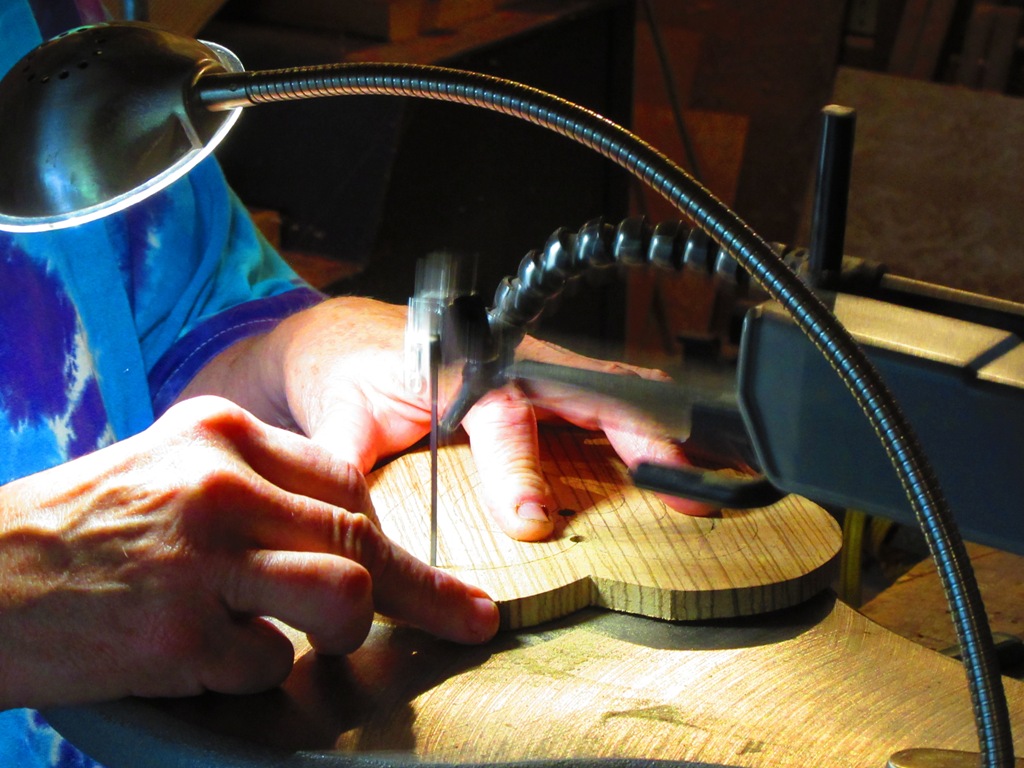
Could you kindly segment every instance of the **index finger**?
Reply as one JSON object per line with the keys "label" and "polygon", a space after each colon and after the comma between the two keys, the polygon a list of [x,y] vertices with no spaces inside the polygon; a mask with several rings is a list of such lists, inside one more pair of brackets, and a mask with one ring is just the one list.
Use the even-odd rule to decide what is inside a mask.
{"label": "index finger", "polygon": [[448,573],[423,563],[389,539],[366,517],[338,511],[342,533],[332,535],[332,540],[340,546],[335,553],[359,563],[368,570],[373,581],[373,595],[375,606],[380,613],[412,624],[439,637],[463,643],[479,643],[488,640],[498,631],[499,616],[496,604],[482,589],[465,583]]}
{"label": "index finger", "polygon": [[[485,592],[419,560],[390,540],[368,517],[307,499],[295,499],[291,515],[271,515],[258,526],[261,545],[279,551],[285,550],[324,553],[357,563],[370,574],[374,610],[390,617],[416,626],[436,636],[462,643],[479,643],[490,639],[498,630],[499,616],[497,606]],[[309,568],[315,568],[314,558],[309,558]]]}

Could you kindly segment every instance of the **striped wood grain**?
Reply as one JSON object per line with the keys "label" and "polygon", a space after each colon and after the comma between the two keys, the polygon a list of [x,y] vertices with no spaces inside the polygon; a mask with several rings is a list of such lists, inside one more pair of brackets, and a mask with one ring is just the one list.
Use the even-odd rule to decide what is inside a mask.
{"label": "striped wood grain", "polygon": [[[841,538],[835,520],[822,509],[799,497],[790,497],[769,508],[724,512],[715,518],[695,518],[672,511],[653,494],[637,489],[604,437],[571,429],[546,429],[541,439],[543,469],[557,500],[556,533],[549,541],[528,543],[514,541],[503,534],[487,515],[478,492],[478,478],[467,444],[445,446],[440,453],[438,565],[487,591],[499,604],[505,629],[531,626],[592,606],[668,620],[693,620],[757,614],[795,605],[825,588],[831,580]],[[403,455],[370,476],[371,494],[386,533],[424,561],[429,553],[429,451],[419,450]]]}

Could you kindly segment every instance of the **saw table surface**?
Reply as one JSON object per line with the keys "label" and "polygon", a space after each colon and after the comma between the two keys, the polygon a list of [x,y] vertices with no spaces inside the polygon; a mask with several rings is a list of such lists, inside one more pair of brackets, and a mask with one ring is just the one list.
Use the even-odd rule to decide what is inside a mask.
{"label": "saw table surface", "polygon": [[[493,589],[523,590],[518,597],[504,593],[506,623],[527,625],[544,613],[565,614],[538,625],[503,632],[483,646],[459,646],[381,619],[362,648],[346,658],[319,658],[295,632],[296,666],[282,688],[250,697],[214,695],[167,701],[133,700],[46,712],[54,726],[109,768],[163,766],[345,766],[403,760],[498,763],[520,760],[605,757],[692,761],[734,766],[881,768],[896,750],[921,747],[977,751],[977,740],[964,672],[959,663],[881,628],[815,585],[836,552],[838,532],[818,508],[795,499],[773,508],[702,521],[667,512],[654,497],[628,487],[603,442],[561,431],[544,443],[545,469],[567,514],[563,528],[548,545],[521,545],[531,554],[517,571],[515,547],[493,532],[475,502],[475,473],[463,448],[447,449],[441,509],[475,509],[474,522],[441,518],[440,562]],[[405,525],[410,547],[426,547],[426,479],[415,451],[389,464],[371,478],[371,493],[386,530]],[[1005,680],[1019,754],[1024,745],[1024,683]],[[674,622],[635,614],[695,608],[711,614]],[[461,548],[475,541],[495,546],[488,559],[469,558]],[[565,574],[593,585],[585,589],[557,585]],[[546,587],[561,596],[545,599],[540,573],[560,576]],[[784,586],[772,589],[752,574],[774,573]],[[794,576],[790,561],[798,558],[813,577]],[[574,601],[619,604],[618,609],[575,606]],[[708,585],[715,583],[729,598],[707,597]],[[743,535],[724,545],[729,527]],[[612,542],[633,546],[632,551],[613,550]]]}

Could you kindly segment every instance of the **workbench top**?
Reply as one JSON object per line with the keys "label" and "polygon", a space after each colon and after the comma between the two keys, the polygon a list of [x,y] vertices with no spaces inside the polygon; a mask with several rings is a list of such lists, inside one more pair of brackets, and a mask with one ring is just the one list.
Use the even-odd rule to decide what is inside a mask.
{"label": "workbench top", "polygon": [[[688,761],[735,766],[880,768],[895,751],[918,747],[977,751],[977,737],[963,668],[958,662],[885,629],[821,589],[785,608],[731,618],[667,621],[591,606],[539,625],[504,631],[488,645],[466,647],[439,640],[413,629],[378,620],[363,648],[344,658],[317,657],[303,637],[289,630],[297,656],[293,673],[281,688],[256,696],[209,695],[169,701],[133,700],[46,712],[55,727],[109,768],[161,766],[326,766],[402,760],[494,763],[538,759],[628,758]],[[653,504],[649,498],[633,496],[594,468],[604,454],[600,446],[548,444],[546,454],[557,466],[556,491],[576,493],[576,515],[592,515],[591,529],[613,525],[599,503]],[[423,481],[413,454],[370,477],[371,492],[385,527],[388,523],[387,495],[418,520],[427,508],[411,502]],[[1019,754],[1024,746],[1024,682],[1004,680]],[[472,507],[476,490],[471,469],[448,492],[460,503]],[[619,529],[619,538],[643,539],[652,533],[638,517]],[[767,563],[786,559],[798,534],[776,540]],[[692,540],[676,551],[685,569],[701,562]],[[481,523],[460,538],[480,536]],[[731,519],[724,515],[716,524],[728,528]],[[654,514],[654,528],[667,520]],[[777,524],[790,517],[780,509]]]}

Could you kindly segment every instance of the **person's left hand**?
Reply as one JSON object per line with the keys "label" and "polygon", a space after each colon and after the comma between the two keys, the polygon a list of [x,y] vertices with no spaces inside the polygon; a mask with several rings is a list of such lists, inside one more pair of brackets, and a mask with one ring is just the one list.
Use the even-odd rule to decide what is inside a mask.
{"label": "person's left hand", "polygon": [[[408,448],[429,433],[430,415],[428,398],[406,391],[403,347],[406,319],[406,308],[363,298],[343,297],[330,300],[288,318],[267,336],[238,344],[222,355],[221,364],[199,375],[185,394],[242,385],[248,394],[233,399],[272,423],[300,430],[364,472],[369,472],[378,460]],[[643,460],[680,465],[688,463],[679,444],[658,436],[646,426],[592,400],[562,397],[556,392],[533,386],[529,391],[510,385],[486,394],[464,419],[489,509],[502,531],[518,540],[541,540],[553,532],[551,491],[540,469],[536,419],[556,416],[583,428],[603,431],[623,461],[631,467]],[[561,348],[527,337],[519,348],[520,355],[540,361],[621,374],[665,378],[660,372],[580,356]],[[706,515],[713,510],[700,503],[679,499],[668,501],[675,509],[689,514]],[[274,381],[283,372],[283,387]],[[254,372],[249,368],[254,359],[259,363]],[[263,394],[253,400],[253,390]]]}

